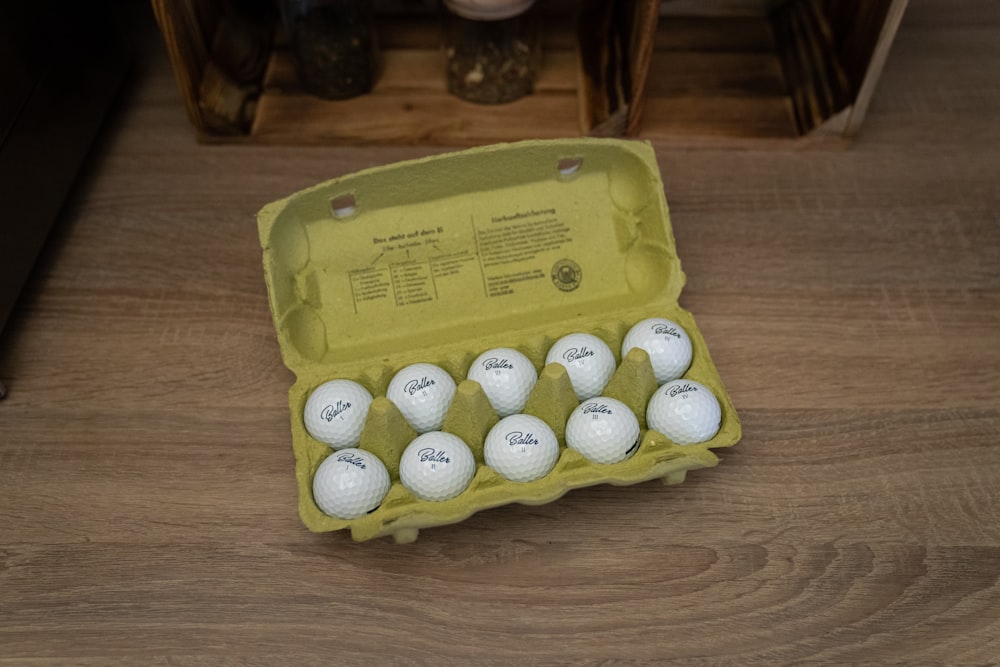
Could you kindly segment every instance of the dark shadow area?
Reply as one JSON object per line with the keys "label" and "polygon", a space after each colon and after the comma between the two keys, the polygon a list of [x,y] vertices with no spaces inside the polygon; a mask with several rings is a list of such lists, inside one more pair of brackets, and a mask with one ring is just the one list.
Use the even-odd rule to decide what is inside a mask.
{"label": "dark shadow area", "polygon": [[134,83],[141,78],[147,44],[156,34],[148,4],[100,2],[82,4],[63,2],[40,9],[23,2],[0,7],[0,85],[10,93],[0,97],[0,201],[4,204],[0,217],[0,398],[17,382],[7,374],[10,343],[21,333],[25,313],[30,312],[39,294],[39,287],[58,261],[64,240],[69,234],[79,206],[90,189],[105,155],[114,141],[121,118],[134,95]]}

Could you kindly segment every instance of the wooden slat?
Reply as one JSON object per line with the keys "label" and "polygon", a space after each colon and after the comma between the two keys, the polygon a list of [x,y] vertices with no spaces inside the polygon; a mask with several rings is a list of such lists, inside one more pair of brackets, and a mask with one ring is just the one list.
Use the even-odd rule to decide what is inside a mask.
{"label": "wooden slat", "polygon": [[637,134],[641,125],[641,120],[658,25],[658,9],[661,3],[657,0],[648,0],[636,3],[632,20],[628,63],[631,73],[631,91],[625,135],[632,136]]}
{"label": "wooden slat", "polygon": [[201,80],[208,63],[215,23],[218,19],[218,8],[213,12],[209,10],[215,3],[211,0],[198,4],[193,4],[186,0],[152,0],[152,6],[171,60],[175,77],[191,122],[198,132],[204,132],[207,128],[198,103]]}
{"label": "wooden slat", "polygon": [[766,16],[774,4],[776,0],[664,0],[662,4],[661,15],[666,16],[685,16],[726,17],[739,16],[760,18]]}
{"label": "wooden slat", "polygon": [[390,50],[405,49],[422,49],[431,50],[440,48],[440,32],[438,28],[439,22],[432,17],[396,16],[380,16],[377,20],[378,45],[380,49]]}
{"label": "wooden slat", "polygon": [[614,9],[613,3],[606,0],[590,0],[582,3],[578,23],[578,41],[580,45],[579,98],[579,124],[581,129],[585,131],[600,127],[608,122],[614,112],[614,101],[609,97],[608,80],[608,68],[611,56],[611,50],[615,47],[608,42],[613,36]]}
{"label": "wooden slat", "polygon": [[773,54],[665,51],[654,54],[654,66],[659,75],[650,79],[647,94],[652,97],[703,95],[709,97],[745,97],[749,98],[772,97],[782,98],[786,95],[780,65]]}
{"label": "wooden slat", "polygon": [[773,53],[775,49],[773,36],[769,23],[759,17],[671,17],[661,19],[657,28],[655,47],[657,51],[670,50],[693,51],[715,51],[745,53]]}
{"label": "wooden slat", "polygon": [[780,139],[791,139],[797,136],[790,118],[787,100],[783,97],[731,97],[698,95],[690,96],[647,97],[641,136],[649,138],[675,141],[697,145],[702,138],[715,143],[726,138],[767,140]]}
{"label": "wooden slat", "polygon": [[[381,52],[381,73],[371,94],[384,95],[394,92],[427,93],[436,94],[446,91],[444,56],[439,51],[422,49],[395,49]],[[537,94],[556,93],[576,94],[576,57],[573,52],[555,51],[546,53],[534,87]],[[264,91],[266,95],[298,94],[302,92],[293,60],[287,51],[277,50],[273,53],[264,82]],[[337,107],[339,102],[329,102],[331,109]]]}
{"label": "wooden slat", "polygon": [[[441,50],[441,25],[438,16],[414,16],[380,15],[376,17],[379,48],[383,50],[410,49]],[[576,35],[574,29],[574,17],[572,13],[563,13],[554,15],[547,14],[542,17],[542,38],[543,46],[546,51],[573,51],[576,46]]]}
{"label": "wooden slat", "polygon": [[262,95],[251,137],[265,143],[309,144],[314,143],[381,143],[463,145],[524,139],[529,136],[547,138],[579,135],[579,128],[576,122],[577,99],[575,94],[536,94],[506,105],[474,105],[447,94],[424,89],[411,93],[400,91],[375,92],[367,96],[339,102],[328,102],[303,94]]}

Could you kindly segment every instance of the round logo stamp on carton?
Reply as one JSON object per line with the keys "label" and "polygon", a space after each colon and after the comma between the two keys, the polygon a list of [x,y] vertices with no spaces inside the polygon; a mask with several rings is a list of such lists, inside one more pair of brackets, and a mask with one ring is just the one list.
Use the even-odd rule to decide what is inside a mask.
{"label": "round logo stamp on carton", "polygon": [[579,287],[582,277],[582,271],[579,265],[571,259],[561,259],[554,264],[551,271],[551,277],[555,286],[562,291],[568,292],[575,290]]}

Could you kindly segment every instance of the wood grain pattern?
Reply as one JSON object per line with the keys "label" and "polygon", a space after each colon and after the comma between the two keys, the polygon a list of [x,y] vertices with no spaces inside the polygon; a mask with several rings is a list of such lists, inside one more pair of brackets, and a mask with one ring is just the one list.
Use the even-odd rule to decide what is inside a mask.
{"label": "wood grain pattern", "polygon": [[286,399],[293,377],[281,364],[266,304],[254,215],[261,204],[341,173],[440,150],[405,146],[317,148],[196,145],[165,55],[153,51],[87,170],[1,342],[0,371],[10,393],[0,404],[0,665],[304,665],[397,663],[434,665],[556,663],[988,665],[1000,656],[1000,287],[1000,80],[1000,9],[969,0],[949,4],[912,1],[861,135],[849,151],[657,150],[687,282],[681,304],[694,312],[743,421],[745,437],[714,469],[694,472],[679,486],[593,487],[540,507],[509,506],[479,514],[458,525],[423,531],[415,544],[353,543],[346,534],[312,535],[298,522]]}

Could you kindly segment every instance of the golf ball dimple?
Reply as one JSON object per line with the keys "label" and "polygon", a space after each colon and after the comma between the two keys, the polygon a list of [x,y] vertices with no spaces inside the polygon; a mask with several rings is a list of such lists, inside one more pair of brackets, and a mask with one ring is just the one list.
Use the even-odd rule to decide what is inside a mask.
{"label": "golf ball dimple", "polygon": [[418,363],[403,368],[392,379],[387,390],[387,398],[395,404],[412,427],[420,434],[440,429],[450,406],[456,390],[456,384],[452,377],[440,367],[426,363]]}
{"label": "golf ball dimple", "polygon": [[326,514],[341,519],[351,519],[363,516],[377,509],[381,504],[391,485],[389,474],[383,463],[373,453],[353,448],[346,448],[333,453],[321,463],[313,478],[313,497],[320,510]]}
{"label": "golf ball dimple", "polygon": [[496,424],[487,435],[484,446],[484,457],[487,464],[507,479],[516,482],[530,482],[546,476],[554,467],[560,455],[558,440],[552,429],[542,419],[529,415],[519,414],[505,417]]}
{"label": "golf ball dimple", "polygon": [[573,333],[559,339],[550,349],[546,358],[546,364],[559,363],[566,368],[578,400],[583,401],[601,394],[614,373],[615,363],[613,353],[604,341],[594,335],[583,333]]}
{"label": "golf ball dimple", "polygon": [[430,501],[444,501],[459,495],[467,488],[475,475],[476,465],[472,452],[462,439],[452,434],[439,431],[433,431],[421,435],[412,441],[403,453],[400,462],[400,479],[404,486],[420,499]]}
{"label": "golf ball dimple", "polygon": [[623,357],[632,349],[637,347],[644,350],[648,353],[658,385],[681,377],[686,372],[692,362],[692,343],[686,331],[678,324],[670,320],[662,318],[650,318],[635,324],[628,332],[624,338],[621,351]]}
{"label": "golf ball dimple", "polygon": [[502,418],[522,411],[537,380],[537,372],[530,360],[519,351],[508,348],[495,348],[482,353],[472,364],[467,375],[468,379],[479,383],[497,414]]}
{"label": "golf ball dimple", "polygon": [[358,444],[370,406],[373,400],[372,396],[361,384],[348,380],[338,379],[326,382],[315,389],[307,400],[303,415],[306,429],[313,438],[328,445],[334,449],[352,447]]}
{"label": "golf ball dimple", "polygon": [[721,425],[721,407],[718,400],[711,390],[698,382],[682,379],[666,383],[656,391],[650,400],[647,409],[647,422],[650,428],[662,434],[677,444],[684,445],[696,444],[709,440],[717,434]]}
{"label": "golf ball dimple", "polygon": [[566,432],[567,446],[578,451],[588,459],[596,463],[609,464],[620,462],[631,457],[638,449],[640,442],[640,428],[636,415],[623,403],[610,397],[596,397],[581,403],[571,414],[567,423]]}

